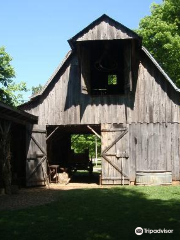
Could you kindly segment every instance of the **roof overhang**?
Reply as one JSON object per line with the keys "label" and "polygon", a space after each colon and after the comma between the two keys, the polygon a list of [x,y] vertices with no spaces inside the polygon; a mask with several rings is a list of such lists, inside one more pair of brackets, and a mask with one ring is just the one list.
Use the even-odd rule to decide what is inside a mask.
{"label": "roof overhang", "polygon": [[3,103],[4,102],[0,102],[0,119],[5,119],[9,121],[21,124],[26,124],[30,123],[33,124],[37,124],[38,120],[38,117],[21,110],[20,110],[16,108]]}

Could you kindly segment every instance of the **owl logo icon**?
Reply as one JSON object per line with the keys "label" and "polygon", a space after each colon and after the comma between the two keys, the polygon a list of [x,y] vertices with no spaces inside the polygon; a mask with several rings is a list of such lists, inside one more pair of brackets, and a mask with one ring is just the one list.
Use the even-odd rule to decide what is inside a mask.
{"label": "owl logo icon", "polygon": [[143,233],[143,229],[141,227],[137,227],[135,230],[136,235],[142,235]]}

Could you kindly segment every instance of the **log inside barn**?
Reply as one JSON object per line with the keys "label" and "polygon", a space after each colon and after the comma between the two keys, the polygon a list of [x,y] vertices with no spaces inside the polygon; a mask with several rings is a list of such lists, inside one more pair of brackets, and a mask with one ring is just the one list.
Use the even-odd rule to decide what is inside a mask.
{"label": "log inside barn", "polygon": [[[64,139],[68,146],[68,132],[71,126],[78,129],[83,132],[84,127],[98,125],[100,130],[97,130],[101,136],[102,144],[102,149],[101,153],[102,159],[102,184],[134,184],[136,181],[136,176],[139,172],[170,172],[172,177],[167,184],[171,184],[174,181],[180,181],[180,167],[179,134],[180,115],[179,100],[180,95],[179,90],[147,50],[142,45],[142,40],[137,34],[126,27],[107,16],[103,15],[69,40],[71,50],[40,92],[32,97],[30,101],[22,105],[21,109],[38,116],[38,126],[47,132],[49,128],[55,129],[57,126],[65,131],[58,131],[58,138]],[[45,136],[44,134],[44,149],[46,149]],[[54,145],[51,141],[51,148],[55,149]],[[63,149],[63,144],[58,148]],[[54,154],[50,150],[49,155]]]}

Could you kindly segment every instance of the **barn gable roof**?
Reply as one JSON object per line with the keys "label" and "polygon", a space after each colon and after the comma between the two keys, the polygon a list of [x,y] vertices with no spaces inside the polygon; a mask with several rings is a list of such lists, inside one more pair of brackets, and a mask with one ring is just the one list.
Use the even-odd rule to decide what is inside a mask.
{"label": "barn gable roof", "polygon": [[[91,35],[91,31],[93,34],[94,29],[102,23],[108,24],[112,26],[113,29],[117,29],[123,33],[123,35],[116,35],[116,39],[133,39],[131,38],[137,39],[141,42],[142,39],[134,32],[123,25],[104,14],[99,18],[94,21],[89,25],[69,40],[68,41],[70,45],[73,48],[67,54],[62,62],[57,68],[44,86],[41,91],[36,94],[32,95],[30,101],[23,104],[21,106],[25,105],[41,96],[45,91],[53,80],[62,70],[66,64],[70,59],[72,56],[74,52],[75,44],[76,41],[80,41],[87,40],[86,38],[86,34]],[[180,92],[180,90],[173,82],[170,78],[161,67],[148,51],[145,47],[142,46],[142,50],[147,56],[155,66],[162,74],[165,78],[172,86],[177,92]],[[103,32],[102,34],[103,38],[102,37],[103,41],[107,35],[107,34]],[[103,28],[104,31],[106,31],[106,28]],[[95,37],[94,39],[90,39],[92,40],[96,40]],[[110,35],[113,36],[115,35]]]}
{"label": "barn gable roof", "polygon": [[141,45],[142,39],[137,33],[136,35],[136,33],[120,23],[111,18],[105,14],[103,14],[103,15],[94,21],[70,39],[68,41],[72,49],[75,47],[75,43],[78,41],[95,40],[104,40],[123,39],[138,39]]}

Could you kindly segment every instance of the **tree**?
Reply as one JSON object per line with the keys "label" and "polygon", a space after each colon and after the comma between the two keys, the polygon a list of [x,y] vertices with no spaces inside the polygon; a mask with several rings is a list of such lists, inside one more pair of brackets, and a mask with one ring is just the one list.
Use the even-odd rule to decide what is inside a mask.
{"label": "tree", "polygon": [[15,83],[13,80],[14,77],[15,79],[15,72],[13,67],[12,67],[10,63],[12,60],[11,56],[7,53],[6,52],[4,47],[0,47],[0,101],[1,101],[8,104],[16,106],[24,102],[22,92],[26,92],[27,90],[26,84],[25,82]]}
{"label": "tree", "polygon": [[139,28],[137,31],[138,34],[143,37],[143,44],[150,52],[170,77],[174,81],[179,88],[180,86],[180,64],[179,66],[180,60],[180,0],[164,0],[162,4],[153,4],[151,7],[151,15],[145,17],[140,21]]}
{"label": "tree", "polygon": [[[80,153],[84,152],[85,149],[89,149],[89,155],[94,158],[96,154],[95,153],[95,140],[96,136],[92,134],[83,134],[77,135],[75,134],[71,136],[72,150],[73,148],[75,153]],[[98,157],[100,157],[101,151],[101,142],[99,138],[98,137],[97,142]]]}
{"label": "tree", "polygon": [[42,90],[43,86],[40,84],[36,87],[32,86],[32,95],[36,94]]}

